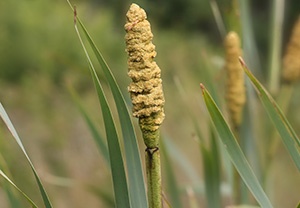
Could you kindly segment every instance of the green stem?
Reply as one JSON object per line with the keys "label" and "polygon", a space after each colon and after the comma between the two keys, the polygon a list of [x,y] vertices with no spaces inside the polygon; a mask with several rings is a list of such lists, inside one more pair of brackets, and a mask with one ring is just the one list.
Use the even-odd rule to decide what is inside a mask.
{"label": "green stem", "polygon": [[240,204],[242,199],[241,188],[241,181],[240,176],[237,170],[235,169],[234,168],[233,178],[234,176],[233,181],[233,198],[234,204]]}
{"label": "green stem", "polygon": [[155,148],[147,148],[145,153],[146,159],[147,180],[148,188],[148,198],[149,208],[160,208],[162,207],[162,203],[161,190],[162,189],[161,184],[161,172],[160,159],[160,155],[159,148],[157,147]]}
{"label": "green stem", "polygon": [[139,118],[139,125],[143,136],[144,142],[147,148],[145,154],[146,161],[146,165],[148,192],[148,200],[149,208],[162,208],[162,199],[161,170],[160,158],[159,145],[159,138],[160,140],[159,125],[156,124],[161,122],[164,116],[163,112],[159,113],[153,114],[151,116],[144,118]]}
{"label": "green stem", "polygon": [[[241,194],[241,179],[239,174],[237,170],[234,167],[233,174],[233,200],[234,204],[240,204],[241,202],[242,195]],[[234,129],[233,127],[233,132],[236,138],[238,143],[240,144],[239,131],[239,127],[235,127]]]}
{"label": "green stem", "polygon": [[271,54],[269,66],[269,89],[272,94],[276,94],[279,89],[280,74],[281,56],[281,46],[282,32],[284,13],[284,1],[279,0],[275,0],[273,3],[272,14],[272,23],[270,49]]}

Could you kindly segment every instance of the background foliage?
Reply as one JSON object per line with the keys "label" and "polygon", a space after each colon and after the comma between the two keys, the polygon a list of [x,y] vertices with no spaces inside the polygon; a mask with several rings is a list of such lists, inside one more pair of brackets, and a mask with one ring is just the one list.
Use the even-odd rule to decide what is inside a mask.
{"label": "background foliage", "polygon": [[[16,0],[0,2],[0,97],[2,103],[10,115],[23,140],[25,146],[43,180],[52,200],[54,207],[112,207],[110,174],[105,161],[100,155],[82,118],[71,98],[67,86],[72,85],[79,93],[92,118],[98,123],[101,132],[104,136],[103,123],[97,110],[98,103],[85,59],[73,28],[73,17],[66,2],[62,1]],[[202,166],[198,145],[190,116],[186,112],[186,108],[198,118],[207,117],[200,92],[199,85],[206,70],[211,70],[221,96],[223,91],[223,45],[208,1],[187,0],[163,1],[153,1],[139,0],[138,2],[147,12],[155,34],[154,41],[158,51],[157,61],[162,69],[166,103],[166,120],[163,126],[164,135],[169,138],[174,146],[171,158],[181,190],[186,199],[185,189],[190,186],[194,186],[200,204],[204,204]],[[125,21],[125,13],[131,1],[95,1],[73,1],[77,6],[79,14],[98,45],[114,73],[127,100],[127,86],[130,81],[126,74],[127,72],[123,25]],[[283,148],[279,148],[272,166],[270,176],[266,182],[272,201],[279,207],[291,207],[297,203],[300,184],[299,176]],[[5,159],[12,176],[17,184],[36,201],[41,204],[41,200],[36,193],[37,189],[26,161],[5,128],[0,128],[0,152]],[[270,34],[271,2],[251,1],[250,8],[255,37],[262,66],[259,80],[266,80],[269,38]],[[299,13],[297,0],[286,2],[284,26],[283,47],[285,47],[291,28]],[[300,131],[299,110],[299,94],[294,93],[288,116],[299,135]],[[231,1],[222,0],[218,1],[223,17],[230,16]],[[209,134],[207,120],[199,119],[204,136]],[[181,101],[178,91],[178,82],[183,86],[187,102]],[[0,189],[0,207],[8,207],[5,194]],[[227,204],[228,184],[223,183],[224,204]],[[268,132],[259,130],[259,138],[269,138]],[[142,152],[144,147],[141,141],[140,148]],[[257,119],[265,119],[260,114]],[[183,155],[179,160],[179,152]],[[184,164],[187,168],[182,168]]]}

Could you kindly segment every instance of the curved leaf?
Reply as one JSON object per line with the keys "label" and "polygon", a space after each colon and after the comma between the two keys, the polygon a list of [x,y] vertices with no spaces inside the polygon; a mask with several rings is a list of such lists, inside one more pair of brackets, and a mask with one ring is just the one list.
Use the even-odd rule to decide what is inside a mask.
{"label": "curved leaf", "polygon": [[117,207],[122,207],[127,208],[131,207],[129,199],[127,182],[126,177],[123,160],[122,156],[119,142],[117,132],[111,111],[106,98],[100,82],[96,72],[81,37],[76,24],[75,25],[75,29],[87,59],[92,78],[96,89],[101,108],[105,128],[111,166],[112,175],[116,204]]}
{"label": "curved leaf", "polygon": [[21,193],[24,197],[31,205],[33,207],[37,208],[37,206],[24,192],[17,186],[16,186],[8,176],[4,174],[2,170],[0,170],[0,175],[14,187],[17,191]]}
{"label": "curved leaf", "polygon": [[[111,89],[117,108],[119,117],[120,119],[122,132],[124,141],[126,161],[128,176],[129,187],[130,197],[132,207],[137,208],[144,207],[148,207],[146,191],[142,169],[141,161],[136,137],[133,126],[125,100],[120,90],[112,73],[100,52],[83,24],[80,19],[76,17],[95,55],[103,71]],[[73,10],[72,5],[68,1],[68,2]]]}
{"label": "curved leaf", "polygon": [[123,137],[124,142],[127,170],[128,173],[129,189],[131,197],[130,197],[133,208],[147,207],[147,201],[143,175],[142,168],[137,141],[132,122],[130,118],[129,112],[122,94],[111,71],[105,61],[103,57],[95,45],[92,39],[83,25],[79,19],[79,22],[100,64],[111,89],[117,109],[120,120]]}
{"label": "curved leaf", "polygon": [[263,190],[260,184],[243,153],[237,141],[217,106],[209,93],[201,83],[202,93],[203,91],[203,97],[212,120],[215,126],[220,138],[222,142],[225,147],[225,149],[228,153],[233,164],[237,170],[243,180],[257,201],[262,207],[267,208],[272,208],[271,203]]}
{"label": "curved leaf", "polygon": [[166,185],[168,193],[168,194],[170,197],[170,201],[171,207],[176,208],[183,208],[182,203],[180,199],[180,192],[177,181],[176,182],[175,172],[176,172],[172,165],[169,155],[169,154],[165,146],[164,140],[161,140],[160,147],[161,152],[164,159],[164,164],[166,175]]}
{"label": "curved leaf", "polygon": [[284,144],[285,145],[297,168],[300,170],[300,141],[295,132],[286,118],[282,111],[279,107],[275,101],[264,88],[261,84],[254,76],[247,67],[245,63],[241,57],[240,61],[245,72],[250,79],[253,84],[256,88],[259,93],[258,93],[262,103],[269,116],[280,135]]}
{"label": "curved leaf", "polygon": [[86,123],[92,134],[92,135],[96,142],[100,151],[100,152],[104,158],[107,164],[110,164],[108,150],[103,138],[98,131],[95,125],[95,124],[90,117],[83,106],[82,105],[79,100],[76,93],[71,89],[70,90],[70,91],[75,102]]}
{"label": "curved leaf", "polygon": [[52,206],[45,189],[44,188],[40,179],[24,147],[17,133],[6,112],[1,103],[0,104],[0,115],[8,128],[25,156],[32,170],[39,188],[44,204],[46,208],[51,208]]}

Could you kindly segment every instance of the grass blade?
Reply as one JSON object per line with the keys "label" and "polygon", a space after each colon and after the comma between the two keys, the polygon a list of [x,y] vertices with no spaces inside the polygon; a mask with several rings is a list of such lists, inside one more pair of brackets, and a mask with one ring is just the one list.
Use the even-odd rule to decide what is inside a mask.
{"label": "grass blade", "polygon": [[132,207],[137,208],[144,207],[148,207],[146,192],[144,181],[140,156],[137,141],[132,122],[130,118],[129,112],[125,102],[125,100],[120,90],[112,73],[104,59],[85,27],[78,17],[77,19],[100,65],[103,71],[111,89],[117,107],[118,113],[120,119],[122,132],[124,141],[126,161],[128,176],[129,188],[130,196]]}
{"label": "grass blade", "polygon": [[217,143],[217,139],[214,131],[212,127],[211,130],[211,162],[212,162],[211,166],[212,170],[212,174],[211,176],[213,180],[212,188],[213,194],[213,199],[216,206],[213,207],[221,207],[221,202],[220,189],[221,179],[220,175],[221,171],[220,164],[220,159],[218,147]]}
{"label": "grass blade", "polygon": [[201,156],[202,154],[204,170],[205,186],[205,190],[207,202],[207,207],[211,208],[216,207],[220,207],[219,201],[217,200],[216,202],[214,195],[215,197],[214,183],[214,178],[212,177],[213,173],[212,166],[213,166],[213,162],[211,156],[212,156],[210,151],[202,144],[200,144]]}
{"label": "grass blade", "polygon": [[206,207],[212,208],[217,207],[221,207],[220,185],[220,162],[219,153],[217,145],[217,143],[212,127],[211,129],[210,148],[206,147],[203,142],[200,141],[200,151],[202,156],[203,162],[205,182],[205,190],[207,201],[208,206]]}
{"label": "grass blade", "polygon": [[177,181],[176,181],[174,168],[172,168],[172,166],[170,158],[166,148],[165,149],[165,145],[164,140],[161,140],[160,150],[164,158],[164,165],[167,177],[166,175],[166,178],[167,192],[170,197],[170,199],[171,207],[176,208],[181,208],[183,207],[180,199],[180,192],[179,190]]}
{"label": "grass blade", "polygon": [[261,76],[262,74],[261,68],[261,64],[259,58],[258,48],[255,39],[252,20],[250,8],[250,0],[239,0],[239,3],[240,9],[239,9],[241,17],[242,35],[243,35],[242,39],[243,41],[242,46],[243,44],[243,53],[245,57],[247,57],[246,61],[249,60],[256,60],[256,61],[252,63],[251,67],[256,70],[255,73],[256,75]]}
{"label": "grass blade", "polygon": [[283,24],[284,14],[285,2],[281,0],[274,0],[272,3],[272,25],[270,34],[271,38],[270,45],[270,53],[269,74],[269,89],[271,93],[275,93],[279,90],[280,77],[281,55],[282,42],[283,30]]}
{"label": "grass blade", "polygon": [[127,181],[124,166],[123,160],[118,137],[117,132],[111,111],[106,98],[100,82],[91,60],[83,42],[79,32],[76,23],[75,25],[75,29],[82,47],[86,56],[91,74],[97,93],[101,108],[103,118],[105,126],[106,136],[108,146],[110,162],[111,162],[111,167],[113,182],[116,204],[117,207],[122,207],[127,208],[131,207],[129,199]]}
{"label": "grass blade", "polygon": [[211,9],[212,9],[213,15],[215,19],[219,32],[222,38],[223,39],[226,35],[227,32],[226,31],[224,23],[222,18],[221,15],[217,2],[215,0],[211,0],[209,1],[210,5]]}
{"label": "grass blade", "polygon": [[[15,190],[13,190],[11,185],[9,184],[3,184],[1,183],[2,188],[5,192],[10,205],[10,207],[17,208],[23,207],[21,205],[21,203],[19,198],[16,194]],[[6,172],[6,175],[9,179],[11,176],[11,172],[10,174],[8,166],[7,164],[1,153],[0,154],[0,170],[2,170],[2,172]]]}
{"label": "grass blade", "polygon": [[0,171],[0,175],[8,182],[19,192],[22,194],[20,195],[24,195],[23,196],[31,205],[33,207],[37,208],[37,205],[23,192],[18,186],[14,184],[10,178],[6,175],[5,174],[1,169]]}
{"label": "grass blade", "polygon": [[250,79],[253,84],[256,88],[259,93],[259,96],[261,100],[264,107],[273,123],[280,135],[284,144],[286,147],[295,164],[299,171],[300,169],[300,154],[299,150],[300,146],[300,141],[292,127],[275,101],[253,75],[247,67],[245,63],[241,57],[240,61],[242,65],[245,72]]}
{"label": "grass blade", "polygon": [[120,119],[122,132],[124,141],[125,153],[127,163],[128,179],[129,183],[132,206],[136,208],[143,207],[147,207],[147,201],[143,175],[141,162],[137,140],[132,122],[130,118],[129,112],[125,102],[125,100],[111,72],[100,53],[96,54],[96,55],[100,63],[110,86],[117,107],[118,113]]}
{"label": "grass blade", "polygon": [[104,142],[104,140],[103,138],[98,131],[95,124],[94,123],[80,102],[78,97],[73,90],[70,89],[73,99],[78,108],[86,123],[92,134],[92,135],[96,142],[101,153],[105,160],[108,165],[110,164],[108,151],[107,146]]}
{"label": "grass blade", "polygon": [[44,188],[40,179],[24,147],[13,125],[1,103],[0,104],[0,115],[8,128],[25,156],[32,170],[39,188],[44,204],[46,208],[51,208],[52,206],[45,189]]}
{"label": "grass blade", "polygon": [[[193,187],[202,187],[202,185],[200,181],[199,180],[199,176],[196,171],[194,166],[191,162],[182,151],[182,149],[175,145],[174,140],[164,133],[164,142],[166,150],[169,153],[170,157],[174,159],[181,170],[183,170],[188,179],[193,183]],[[201,192],[203,191],[201,188]]]}
{"label": "grass blade", "polygon": [[263,190],[259,182],[250,166],[234,136],[224,118],[209,93],[201,83],[201,86],[204,100],[212,120],[214,124],[222,142],[225,148],[229,155],[232,162],[239,173],[241,177],[257,201],[262,207],[267,208],[272,208],[271,203]]}
{"label": "grass blade", "polygon": [[103,119],[105,124],[106,135],[108,146],[109,153],[111,164],[111,168],[113,179],[114,190],[115,194],[116,204],[117,207],[122,207],[126,208],[130,207],[128,191],[127,183],[124,166],[120,146],[116,129],[108,103],[105,96],[99,80],[94,70],[91,67],[92,67],[90,64],[90,69],[92,74],[92,76],[97,92],[103,115]]}

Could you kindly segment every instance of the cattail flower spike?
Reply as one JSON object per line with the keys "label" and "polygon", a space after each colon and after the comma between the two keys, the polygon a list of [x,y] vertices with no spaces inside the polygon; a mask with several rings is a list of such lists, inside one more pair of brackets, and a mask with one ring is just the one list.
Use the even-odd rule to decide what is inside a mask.
{"label": "cattail flower spike", "polygon": [[145,154],[146,154],[146,163],[148,187],[148,192],[149,208],[159,208],[162,206],[161,195],[161,176],[160,165],[159,142],[159,128],[163,121],[165,116],[163,108],[165,102],[162,88],[161,71],[154,59],[156,55],[155,46],[152,42],[153,36],[150,24],[147,20],[147,16],[144,10],[140,8],[137,4],[132,4],[129,9],[126,15],[127,21],[124,27],[126,32],[125,38],[126,46],[126,51],[128,54],[128,74],[132,81],[128,88],[131,98],[133,106],[133,115],[139,119],[139,125],[143,135],[144,142],[147,147]]}

